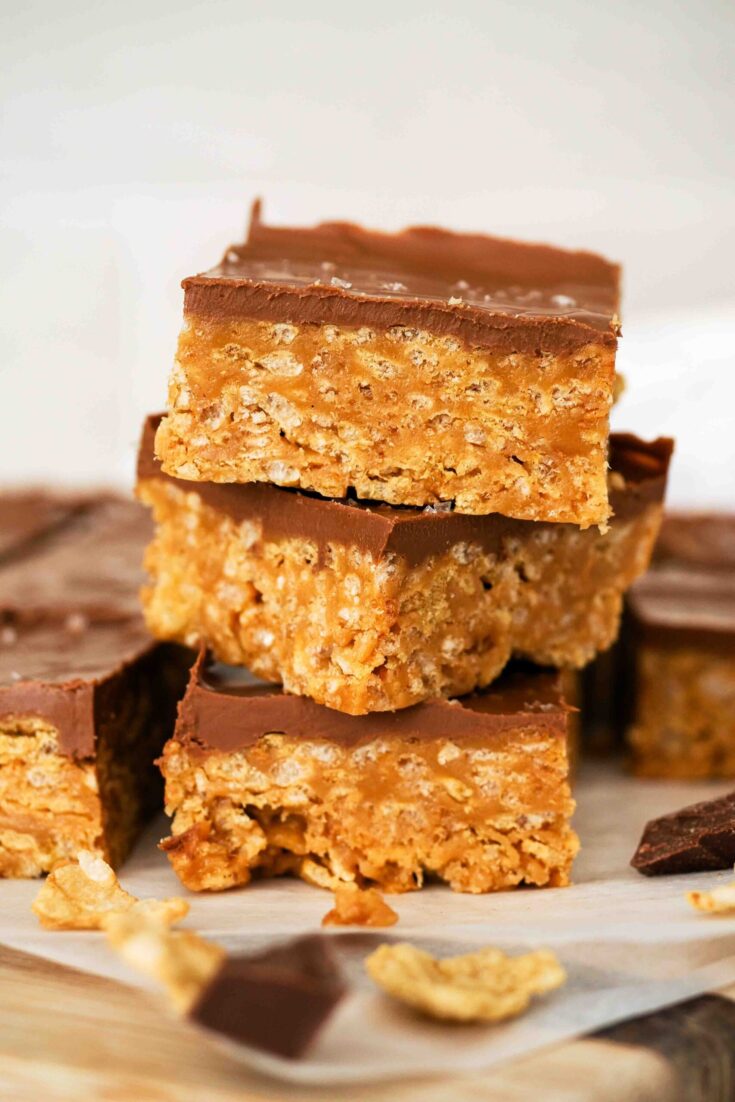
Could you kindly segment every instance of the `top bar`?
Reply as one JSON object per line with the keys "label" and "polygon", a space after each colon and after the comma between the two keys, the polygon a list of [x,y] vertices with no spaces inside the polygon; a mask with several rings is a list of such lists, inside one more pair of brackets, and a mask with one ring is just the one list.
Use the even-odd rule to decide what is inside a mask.
{"label": "top bar", "polygon": [[453,500],[457,511],[480,514],[495,512],[516,518],[605,525],[609,512],[605,478],[609,411],[613,394],[619,287],[619,267],[591,254],[423,227],[386,235],[341,222],[304,229],[265,227],[255,204],[247,243],[230,248],[217,268],[184,281],[186,321],[169,390],[169,415],[161,427],[156,445],[166,473],[189,480],[227,482],[268,481],[342,498],[352,490],[361,498],[419,506]]}

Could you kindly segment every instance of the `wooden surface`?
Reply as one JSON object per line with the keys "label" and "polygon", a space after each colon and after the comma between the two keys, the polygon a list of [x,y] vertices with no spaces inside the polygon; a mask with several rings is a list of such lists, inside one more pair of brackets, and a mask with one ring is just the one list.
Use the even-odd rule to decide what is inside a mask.
{"label": "wooden surface", "polygon": [[309,1090],[287,1086],[250,1073],[209,1045],[191,1027],[166,1016],[155,998],[130,987],[0,947],[0,1102],[236,1102],[338,1102],[402,1102],[414,1098],[426,1102],[519,1102],[522,1098],[554,1102],[730,1102],[735,1096],[735,988],[614,1027],[598,1035],[548,1050],[489,1073],[445,1080],[406,1081],[375,1086]]}

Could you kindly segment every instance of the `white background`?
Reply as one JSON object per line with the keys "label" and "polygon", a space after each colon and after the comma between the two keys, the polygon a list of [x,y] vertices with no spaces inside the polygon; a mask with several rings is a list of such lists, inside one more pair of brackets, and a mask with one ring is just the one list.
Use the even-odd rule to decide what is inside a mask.
{"label": "white background", "polygon": [[615,415],[616,425],[646,434],[673,433],[680,439],[671,492],[675,502],[735,504],[735,275],[735,5],[729,0],[591,0],[455,2],[285,3],[268,5],[235,0],[186,3],[163,0],[29,0],[13,6],[0,0],[0,86],[2,97],[0,208],[0,481],[130,482],[137,429],[144,413],[162,406],[181,313],[180,278],[210,265],[243,228],[246,206],[255,193],[266,195],[266,216],[277,222],[347,217],[388,229],[418,220],[597,249],[625,263],[624,337],[618,358],[630,386]]}

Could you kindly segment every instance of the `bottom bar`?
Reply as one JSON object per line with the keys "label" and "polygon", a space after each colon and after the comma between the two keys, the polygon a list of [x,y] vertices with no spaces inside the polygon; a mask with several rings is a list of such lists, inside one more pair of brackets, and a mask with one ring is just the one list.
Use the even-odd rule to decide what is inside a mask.
{"label": "bottom bar", "polygon": [[240,670],[208,662],[202,654],[194,667],[173,738],[167,744],[160,764],[165,778],[167,812],[173,816],[172,835],[162,844],[179,878],[191,890],[219,890],[248,882],[252,876],[292,873],[325,888],[347,880],[398,892],[420,888],[427,877],[445,881],[456,891],[482,893],[521,885],[556,886],[566,885],[579,842],[569,823],[574,807],[568,783],[567,729],[570,714],[556,674],[518,669],[507,674],[490,689],[457,700],[429,702],[396,712],[351,717],[283,691]]}

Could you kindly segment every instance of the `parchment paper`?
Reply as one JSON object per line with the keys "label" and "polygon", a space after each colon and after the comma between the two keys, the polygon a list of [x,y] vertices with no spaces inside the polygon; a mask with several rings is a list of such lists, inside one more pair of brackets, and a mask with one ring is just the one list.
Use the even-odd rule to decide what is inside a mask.
{"label": "parchment paper", "polygon": [[[459,895],[439,886],[388,900],[401,917],[393,929],[332,934],[352,989],[306,1057],[296,1062],[277,1059],[214,1039],[248,1064],[294,1082],[332,1083],[486,1068],[531,1051],[735,982],[735,918],[714,918],[695,913],[684,898],[685,891],[735,880],[732,872],[646,879],[627,866],[646,819],[728,790],[733,785],[644,782],[628,779],[615,764],[585,766],[576,785],[578,808],[575,824],[583,842],[572,888],[551,890],[524,890],[485,896]],[[491,944],[518,953],[537,946],[555,949],[570,975],[566,987],[537,1002],[525,1016],[501,1026],[450,1026],[422,1020],[378,992],[362,970],[362,959],[377,945],[390,939],[410,940],[444,956]],[[227,893],[189,896],[192,910],[184,925],[241,953],[316,928],[331,905],[331,895],[295,881],[266,881]],[[144,983],[111,953],[102,934],[43,932],[29,908],[38,882],[0,881],[0,943],[127,983]],[[154,842],[167,831],[163,819],[149,831],[120,875],[124,887],[140,896],[185,894]]]}

